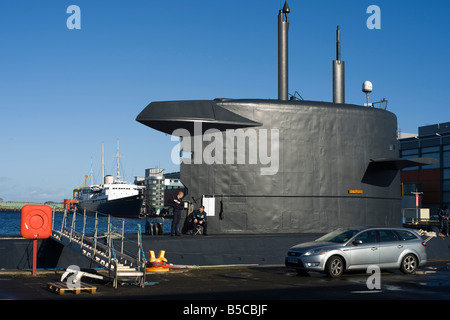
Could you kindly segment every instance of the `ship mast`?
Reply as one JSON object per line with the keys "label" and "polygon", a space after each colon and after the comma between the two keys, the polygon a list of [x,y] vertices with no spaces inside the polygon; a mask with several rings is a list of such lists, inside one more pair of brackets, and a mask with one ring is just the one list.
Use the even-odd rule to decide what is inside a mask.
{"label": "ship mast", "polygon": [[91,157],[91,162],[90,175],[91,185],[95,184],[94,183],[93,178],[93,161]]}
{"label": "ship mast", "polygon": [[[84,187],[88,187],[93,185],[94,184],[93,177],[93,172],[92,157],[91,159],[91,164],[90,171],[90,175],[85,175],[85,179],[83,185],[82,189]],[[89,179],[90,181],[90,186],[89,183]]]}
{"label": "ship mast", "polygon": [[117,161],[117,181],[120,181],[120,177],[119,160],[120,157],[119,152],[119,139],[117,139],[117,153],[115,157],[116,157]]}
{"label": "ship mast", "polygon": [[104,142],[102,142],[102,184],[106,183],[104,181],[105,177],[104,164]]}

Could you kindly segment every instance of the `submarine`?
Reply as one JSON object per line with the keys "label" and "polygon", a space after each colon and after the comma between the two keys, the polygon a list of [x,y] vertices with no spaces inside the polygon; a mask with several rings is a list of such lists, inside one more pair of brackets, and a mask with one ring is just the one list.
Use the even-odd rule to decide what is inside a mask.
{"label": "submarine", "polygon": [[289,97],[288,84],[288,54],[289,6],[286,1],[278,13],[278,99],[237,99],[219,98],[212,100],[158,101],[151,102],[137,116],[136,121],[151,128],[180,138],[180,178],[187,191],[186,199],[202,199],[196,205],[207,204],[209,234],[308,234],[328,232],[337,228],[375,226],[401,226],[401,192],[399,170],[408,167],[431,164],[432,159],[400,159],[397,144],[397,118],[395,114],[384,109],[345,103],[345,65],[341,58],[340,30],[338,25],[336,33],[336,58],[332,64],[333,86],[333,102],[309,101]]}

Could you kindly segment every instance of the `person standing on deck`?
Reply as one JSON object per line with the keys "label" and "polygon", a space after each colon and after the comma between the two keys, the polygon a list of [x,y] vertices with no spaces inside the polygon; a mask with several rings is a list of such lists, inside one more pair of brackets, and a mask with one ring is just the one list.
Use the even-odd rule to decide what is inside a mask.
{"label": "person standing on deck", "polygon": [[181,213],[183,209],[183,203],[182,198],[184,197],[184,193],[180,190],[177,195],[177,196],[170,200],[169,199],[169,203],[172,207],[173,209],[173,219],[171,229],[171,236],[176,235],[176,236],[180,236],[179,229],[179,225],[181,218]]}

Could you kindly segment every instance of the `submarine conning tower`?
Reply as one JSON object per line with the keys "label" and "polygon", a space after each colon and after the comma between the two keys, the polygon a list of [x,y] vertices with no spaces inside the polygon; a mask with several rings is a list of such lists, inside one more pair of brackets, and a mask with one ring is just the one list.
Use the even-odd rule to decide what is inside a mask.
{"label": "submarine conning tower", "polygon": [[417,165],[417,160],[398,160],[397,139],[397,119],[394,114],[386,110],[345,103],[344,74],[344,65],[340,58],[340,30],[337,31],[337,58],[333,63],[333,103],[316,101],[288,100],[288,76],[287,55],[289,22],[286,15],[291,11],[286,2],[278,17],[278,90],[278,100],[250,99],[228,99],[151,102],[137,117],[137,121],[154,129],[180,137],[181,158],[180,177],[187,190],[187,199],[201,199],[194,205],[198,208],[203,198],[215,206],[208,206],[208,231],[213,234],[253,234],[318,233],[327,232],[340,227],[401,226],[401,208],[399,170],[404,167]]}

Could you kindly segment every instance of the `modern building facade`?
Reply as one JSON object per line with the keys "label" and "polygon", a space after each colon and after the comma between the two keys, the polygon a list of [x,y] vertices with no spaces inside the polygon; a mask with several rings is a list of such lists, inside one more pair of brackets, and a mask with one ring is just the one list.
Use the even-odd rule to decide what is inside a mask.
{"label": "modern building facade", "polygon": [[165,174],[164,169],[158,168],[150,168],[145,170],[145,177],[135,177],[135,184],[145,187],[144,194],[144,214],[149,215],[158,214],[167,204],[167,199],[180,190],[180,189],[184,190],[184,186],[180,181],[180,176],[179,172],[169,173]]}
{"label": "modern building facade", "polygon": [[[406,137],[399,136],[399,143],[400,155],[403,159],[420,158],[435,158],[438,162],[430,165],[413,167],[402,169],[401,173],[402,189],[403,198],[407,200],[403,202],[403,207],[410,207],[414,192],[420,193],[421,199],[420,207],[430,208],[430,215],[436,214],[437,210],[445,204],[450,205],[450,122],[418,127],[418,135],[410,135]],[[412,198],[408,201],[408,197]]]}

